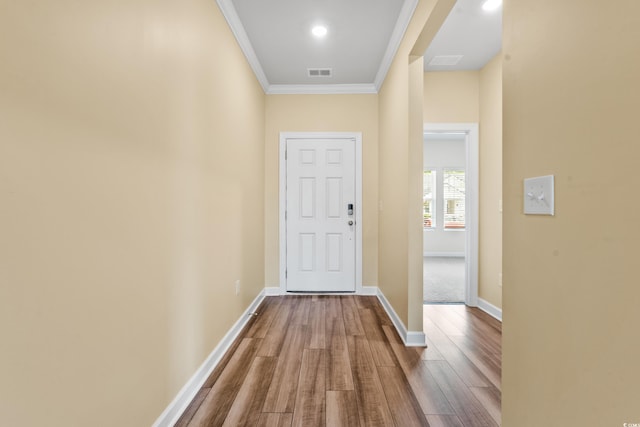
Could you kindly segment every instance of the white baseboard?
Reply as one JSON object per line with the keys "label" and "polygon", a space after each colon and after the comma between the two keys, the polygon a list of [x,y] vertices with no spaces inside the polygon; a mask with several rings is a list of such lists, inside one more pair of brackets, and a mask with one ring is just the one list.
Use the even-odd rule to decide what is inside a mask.
{"label": "white baseboard", "polygon": [[404,341],[407,347],[426,347],[426,337],[424,332],[420,331],[408,331],[406,338]]}
{"label": "white baseboard", "polygon": [[425,257],[459,257],[464,258],[466,253],[462,252],[424,252],[423,255]]}
{"label": "white baseboard", "polygon": [[358,294],[358,295],[377,296],[378,294],[378,287],[376,286],[363,286],[362,285],[361,290]]}
{"label": "white baseboard", "polygon": [[195,397],[197,393],[231,346],[251,317],[249,314],[255,311],[265,297],[265,292],[263,289],[258,295],[210,354],[194,374],[178,393],[173,400],[154,423],[152,427],[171,427],[175,424],[191,402]]}
{"label": "white baseboard", "polygon": [[377,296],[391,320],[404,343],[408,347],[426,347],[426,338],[423,331],[408,331],[391,305],[384,295],[382,291],[378,288]]}
{"label": "white baseboard", "polygon": [[277,296],[281,295],[281,288],[279,287],[265,287],[265,296]]}
{"label": "white baseboard", "polygon": [[502,309],[499,308],[481,298],[478,298],[478,308],[482,309],[484,311],[501,322],[502,322]]}

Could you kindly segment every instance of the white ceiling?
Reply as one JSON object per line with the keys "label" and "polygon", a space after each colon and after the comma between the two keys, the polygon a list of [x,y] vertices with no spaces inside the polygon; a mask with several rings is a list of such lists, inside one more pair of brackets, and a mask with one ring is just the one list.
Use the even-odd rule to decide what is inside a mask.
{"label": "white ceiling", "polygon": [[[382,84],[418,0],[217,0],[238,41],[261,84],[267,93],[376,93]],[[480,12],[481,0],[458,0],[451,14],[427,51],[425,58],[425,70],[479,69],[500,50],[501,17]],[[426,64],[435,55],[464,55],[459,64],[453,67],[431,67]],[[332,77],[308,77],[308,68],[331,68]],[[311,35],[312,25],[323,24],[329,30],[326,38],[318,39]]]}
{"label": "white ceiling", "polygon": [[[490,60],[499,53],[502,45],[502,8],[492,12],[487,12],[482,9],[483,0],[458,0],[456,4],[424,54],[425,71],[479,70]],[[457,56],[463,55],[457,64],[452,66],[434,65],[428,65],[435,56]]]}

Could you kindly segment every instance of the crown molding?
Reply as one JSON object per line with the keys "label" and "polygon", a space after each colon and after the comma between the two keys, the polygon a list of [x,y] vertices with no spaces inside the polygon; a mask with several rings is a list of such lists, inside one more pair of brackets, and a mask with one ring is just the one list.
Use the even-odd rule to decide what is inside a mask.
{"label": "crown molding", "polygon": [[318,84],[316,85],[270,85],[266,91],[267,95],[278,94],[373,94],[377,93],[376,87],[372,84]]}
{"label": "crown molding", "polygon": [[216,0],[219,7],[247,60],[261,86],[266,93],[269,87],[269,83],[267,78],[257,57],[233,4],[231,0]]}
{"label": "crown molding", "polygon": [[379,91],[384,81],[392,63],[396,55],[408,26],[418,4],[418,0],[405,0],[399,15],[394,29],[392,33],[386,50],[375,78],[374,83],[377,92]]}

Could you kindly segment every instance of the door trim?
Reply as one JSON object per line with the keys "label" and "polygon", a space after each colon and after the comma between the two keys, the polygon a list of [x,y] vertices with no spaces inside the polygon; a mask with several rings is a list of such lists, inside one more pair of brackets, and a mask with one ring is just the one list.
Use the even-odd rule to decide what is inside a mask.
{"label": "door trim", "polygon": [[279,289],[281,295],[287,294],[285,273],[286,267],[286,224],[285,220],[286,200],[286,165],[285,152],[287,139],[343,139],[350,138],[355,140],[355,198],[356,202],[355,217],[355,286],[356,294],[363,294],[362,275],[362,172],[362,132],[281,132],[279,144],[279,257],[280,261],[279,272]]}
{"label": "door trim", "polygon": [[465,249],[466,267],[465,304],[474,307],[478,307],[478,269],[479,197],[479,136],[477,123],[424,123],[424,132],[466,132],[465,142],[466,156],[466,173],[468,178],[467,182],[466,219],[468,226],[466,236]]}

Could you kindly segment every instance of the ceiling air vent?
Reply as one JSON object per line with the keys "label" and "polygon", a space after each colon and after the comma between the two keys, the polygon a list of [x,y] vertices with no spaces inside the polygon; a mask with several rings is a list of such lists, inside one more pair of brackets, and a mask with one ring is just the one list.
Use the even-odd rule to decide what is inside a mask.
{"label": "ceiling air vent", "polygon": [[428,65],[441,66],[451,66],[455,65],[462,59],[463,55],[439,55],[432,58]]}
{"label": "ceiling air vent", "polygon": [[311,68],[307,69],[309,78],[310,77],[332,77],[332,69],[330,68]]}

